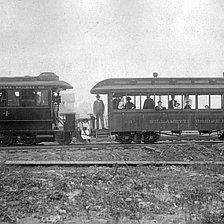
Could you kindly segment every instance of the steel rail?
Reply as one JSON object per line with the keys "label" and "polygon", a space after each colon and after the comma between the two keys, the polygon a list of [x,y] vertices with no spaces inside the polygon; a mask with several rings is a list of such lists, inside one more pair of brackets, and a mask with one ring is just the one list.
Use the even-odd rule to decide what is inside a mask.
{"label": "steel rail", "polygon": [[8,166],[184,166],[201,165],[205,166],[206,165],[219,165],[223,166],[224,165],[224,161],[22,161],[24,160],[16,161],[7,160],[3,162],[5,163],[4,164]]}
{"label": "steel rail", "polygon": [[92,149],[97,149],[97,147],[101,147],[99,148],[106,147],[121,147],[125,148],[132,147],[140,147],[153,146],[165,144],[186,144],[190,143],[201,144],[217,144],[224,143],[224,141],[219,140],[217,141],[191,141],[180,140],[180,141],[175,140],[173,141],[160,141],[154,144],[143,144],[145,143],[139,144],[134,143],[128,144],[123,144],[115,142],[102,142],[83,144],[78,144],[60,145],[56,144],[52,145],[46,145],[26,146],[19,145],[4,147],[0,147],[0,151],[9,150],[32,150],[51,149],[57,149],[61,148],[70,149],[77,148],[81,149],[85,148],[89,149],[94,148]]}

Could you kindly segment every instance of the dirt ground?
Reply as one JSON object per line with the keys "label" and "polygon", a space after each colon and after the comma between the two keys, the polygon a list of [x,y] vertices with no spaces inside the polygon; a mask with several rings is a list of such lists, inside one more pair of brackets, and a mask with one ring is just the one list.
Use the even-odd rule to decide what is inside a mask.
{"label": "dirt ground", "polygon": [[49,168],[38,167],[32,168],[10,167],[1,166],[0,201],[0,218],[2,222],[10,223],[15,222],[27,224],[32,222],[41,223],[138,223],[224,223],[224,182],[223,167],[199,167],[195,168],[171,167],[116,167],[108,168],[104,167],[74,168],[47,167]]}
{"label": "dirt ground", "polygon": [[120,149],[122,147],[105,147],[105,149],[98,150],[88,149],[73,149],[67,150],[60,147],[56,150],[52,151],[52,150],[47,151],[41,153],[37,151],[32,150],[25,153],[13,152],[15,153],[8,153],[5,151],[0,152],[0,161],[11,160],[40,160],[47,161],[45,160],[84,161],[123,161],[127,160],[148,161],[210,161],[224,161],[224,144],[205,145],[201,145],[194,143],[189,143],[187,144],[157,144],[146,146],[140,147],[134,145],[131,147]]}
{"label": "dirt ground", "polygon": [[[154,223],[161,224],[177,223],[182,224],[206,224],[211,223],[218,224],[224,223],[224,166],[201,166],[179,167],[175,166],[159,167],[150,166],[126,167],[76,167],[10,167],[1,162],[0,167],[0,224],[7,223],[33,224],[50,223],[72,224],[103,223],[112,224],[116,223],[121,224],[133,223],[150,224]],[[121,150],[117,149],[102,151],[81,150],[57,154],[47,153],[43,155],[34,154],[22,159],[40,158],[62,160],[111,160],[115,159],[126,160],[176,160],[185,161],[189,160],[210,161],[223,161],[223,144],[207,147],[193,144],[185,145],[154,145],[140,150],[135,148]],[[8,159],[18,159],[19,154],[15,153],[9,155],[1,153],[1,160]]]}

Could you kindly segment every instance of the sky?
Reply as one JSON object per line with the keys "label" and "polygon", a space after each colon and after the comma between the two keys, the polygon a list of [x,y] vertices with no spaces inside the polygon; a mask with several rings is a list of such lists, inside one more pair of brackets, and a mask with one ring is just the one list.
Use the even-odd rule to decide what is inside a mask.
{"label": "sky", "polygon": [[73,85],[78,107],[83,107],[88,111],[94,98],[90,93],[90,89],[98,82],[104,79],[122,77],[152,77],[152,72],[158,72],[159,77],[222,77],[224,69],[224,0],[218,0],[0,0],[0,42],[1,46],[0,57],[0,76],[21,76],[28,75],[35,76],[45,71],[50,71],[55,73],[63,80]]}

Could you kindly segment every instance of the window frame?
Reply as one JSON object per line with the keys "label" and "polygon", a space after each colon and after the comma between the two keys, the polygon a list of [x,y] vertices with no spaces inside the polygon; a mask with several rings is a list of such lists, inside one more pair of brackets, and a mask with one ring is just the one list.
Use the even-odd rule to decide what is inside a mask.
{"label": "window frame", "polygon": [[[51,91],[48,89],[34,89],[32,88],[28,89],[24,88],[24,89],[22,88],[20,89],[6,89],[6,93],[7,97],[6,99],[7,103],[6,101],[6,106],[4,107],[21,108],[50,108],[51,106]],[[32,106],[23,106],[22,103],[22,90],[32,90],[36,92],[39,92],[46,91],[47,97],[47,104],[41,105],[43,104],[38,105],[36,104]],[[19,104],[17,105],[9,105],[9,91],[19,92],[19,96],[18,101],[19,99]]]}

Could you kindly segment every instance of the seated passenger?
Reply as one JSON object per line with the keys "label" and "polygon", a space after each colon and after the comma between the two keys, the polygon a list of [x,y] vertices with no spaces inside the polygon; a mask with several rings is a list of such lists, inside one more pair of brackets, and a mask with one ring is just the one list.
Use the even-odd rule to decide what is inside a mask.
{"label": "seated passenger", "polygon": [[118,109],[124,109],[125,108],[125,104],[123,96],[122,96],[118,104]]}
{"label": "seated passenger", "polygon": [[115,96],[115,98],[113,100],[113,109],[118,109],[118,107],[120,100],[121,100],[119,96]]}
{"label": "seated passenger", "polygon": [[184,109],[191,109],[190,102],[188,101],[186,101],[186,106],[185,104]]}
{"label": "seated passenger", "polygon": [[205,109],[208,110],[209,108],[209,106],[207,105],[205,105]]}
{"label": "seated passenger", "polygon": [[155,104],[154,100],[150,98],[150,95],[147,95],[147,98],[144,102],[143,109],[154,109],[155,108]]}
{"label": "seated passenger", "polygon": [[159,104],[155,107],[155,110],[159,111],[160,110],[165,110],[166,108],[162,106],[162,101],[158,101],[157,103]]}
{"label": "seated passenger", "polygon": [[188,102],[188,103],[191,107],[192,103],[192,99],[190,99],[189,94],[185,94],[184,96],[184,100],[183,105],[186,106],[187,104],[187,100]]}
{"label": "seated passenger", "polygon": [[175,107],[173,108],[176,109],[181,109],[180,105],[181,104],[177,102]]}
{"label": "seated passenger", "polygon": [[125,109],[134,109],[137,107],[131,102],[129,101],[131,101],[131,97],[126,97],[126,102],[127,100],[125,107]]}
{"label": "seated passenger", "polygon": [[168,103],[168,109],[175,109],[177,102],[175,99],[175,95],[171,95],[171,99]]}
{"label": "seated passenger", "polygon": [[82,123],[81,132],[81,136],[83,140],[87,143],[88,142],[90,143],[91,138],[90,133],[90,127],[88,119],[84,119]]}

